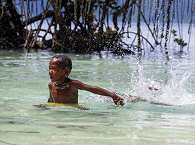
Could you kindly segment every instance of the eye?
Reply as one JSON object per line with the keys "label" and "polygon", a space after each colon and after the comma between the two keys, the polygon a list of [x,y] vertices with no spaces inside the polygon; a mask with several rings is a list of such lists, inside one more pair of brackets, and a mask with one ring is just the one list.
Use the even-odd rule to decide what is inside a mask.
{"label": "eye", "polygon": [[49,70],[56,70],[56,68],[54,67],[49,67]]}

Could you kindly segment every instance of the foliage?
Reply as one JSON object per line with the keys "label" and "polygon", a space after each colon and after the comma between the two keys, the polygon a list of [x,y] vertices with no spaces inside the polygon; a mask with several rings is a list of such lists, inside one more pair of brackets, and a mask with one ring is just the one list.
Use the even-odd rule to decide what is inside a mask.
{"label": "foliage", "polygon": [[179,47],[180,45],[180,52],[183,52],[183,48],[188,45],[187,44],[182,38],[176,38],[177,35],[177,31],[174,29],[173,28],[172,33],[174,37],[174,41]]}
{"label": "foliage", "polygon": [[[172,0],[118,0],[120,1],[112,0],[12,0],[4,1],[0,1],[0,13],[1,17],[0,22],[0,29],[4,29],[5,24],[2,19],[9,15],[8,24],[13,23],[13,31],[24,41],[20,41],[25,48],[29,49],[38,47],[44,49],[50,48],[56,52],[90,53],[96,51],[108,50],[114,52],[120,52],[117,54],[127,54],[124,52],[130,52],[130,54],[137,54],[141,56],[143,55],[146,48],[144,44],[145,44],[153,50],[159,48],[163,50],[168,60],[169,53],[168,46],[168,42],[172,33],[173,36],[177,32],[173,32],[172,24],[177,22],[179,31],[181,32],[183,22],[188,20],[190,29],[192,25],[195,8],[195,1],[178,0],[180,1]],[[152,40],[147,39],[148,34],[144,34],[141,27],[143,24],[147,27],[149,34],[152,38]],[[182,47],[188,45],[181,39],[176,37],[175,42]],[[123,40],[124,34],[128,34],[128,42]],[[135,23],[136,29],[132,27]],[[5,31],[10,31],[7,27]]]}

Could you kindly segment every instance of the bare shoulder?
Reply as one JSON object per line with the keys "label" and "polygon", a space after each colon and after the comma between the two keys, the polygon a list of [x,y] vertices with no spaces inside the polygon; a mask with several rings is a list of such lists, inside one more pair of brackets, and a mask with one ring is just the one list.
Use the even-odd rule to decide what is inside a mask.
{"label": "bare shoulder", "polygon": [[82,81],[76,80],[70,80],[70,82],[72,85],[79,86],[85,84],[81,82]]}
{"label": "bare shoulder", "polygon": [[48,84],[49,88],[52,84],[52,82],[49,82]]}
{"label": "bare shoulder", "polygon": [[52,86],[52,82],[50,82],[49,84],[48,82],[48,87],[51,88]]}
{"label": "bare shoulder", "polygon": [[83,83],[83,82],[76,80],[71,80],[70,83],[75,87],[78,89],[85,89],[88,85]]}

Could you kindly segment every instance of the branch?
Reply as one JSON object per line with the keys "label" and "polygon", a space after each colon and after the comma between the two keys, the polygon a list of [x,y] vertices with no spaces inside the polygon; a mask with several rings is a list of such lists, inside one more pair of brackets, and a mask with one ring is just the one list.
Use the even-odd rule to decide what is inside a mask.
{"label": "branch", "polygon": [[33,23],[42,19],[44,15],[44,19],[45,18],[53,17],[55,14],[53,11],[49,10],[50,11],[47,10],[43,12],[39,15],[32,18],[28,19],[22,23],[25,25],[28,25]]}
{"label": "branch", "polygon": [[[140,38],[141,37],[151,46],[152,50],[155,50],[154,46],[149,42],[147,38],[140,34]],[[137,35],[137,33],[135,32],[122,32],[124,33],[120,33],[123,35],[127,33],[131,33]]]}
{"label": "branch", "polygon": [[[153,39],[154,39],[155,43],[156,44],[161,46],[161,43],[156,39],[154,34],[151,29],[148,23],[147,22],[147,21],[142,11],[140,11],[143,19],[151,34]],[[136,6],[137,6],[137,5],[136,4]]]}

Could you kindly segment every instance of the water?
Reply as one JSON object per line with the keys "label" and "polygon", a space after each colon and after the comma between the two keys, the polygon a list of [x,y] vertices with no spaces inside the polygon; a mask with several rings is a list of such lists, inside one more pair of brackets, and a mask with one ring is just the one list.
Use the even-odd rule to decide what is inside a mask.
{"label": "water", "polygon": [[[186,145],[195,144],[195,138],[194,134],[195,130],[195,61],[194,57],[190,57],[172,60],[170,64],[166,65],[160,61],[143,60],[143,65],[138,65],[135,58],[129,57],[120,58],[109,54],[103,54],[101,58],[97,55],[81,55],[67,54],[72,58],[73,64],[73,69],[70,77],[92,85],[96,85],[117,93],[128,102],[127,94],[142,96],[150,102],[128,103],[123,107],[116,107],[113,103],[111,99],[83,91],[79,91],[79,103],[90,110],[82,110],[72,107],[49,107],[49,109],[42,109],[32,106],[47,102],[49,92],[47,85],[49,81],[48,70],[48,65],[50,58],[55,54],[47,52],[33,52],[28,54],[11,51],[0,51],[0,127],[0,144],[5,145],[63,145],[73,145],[77,144],[82,145],[144,145]],[[154,86],[160,90],[156,92],[147,90],[147,86]],[[168,104],[173,106],[168,106],[151,104],[150,101],[164,103]]]}

